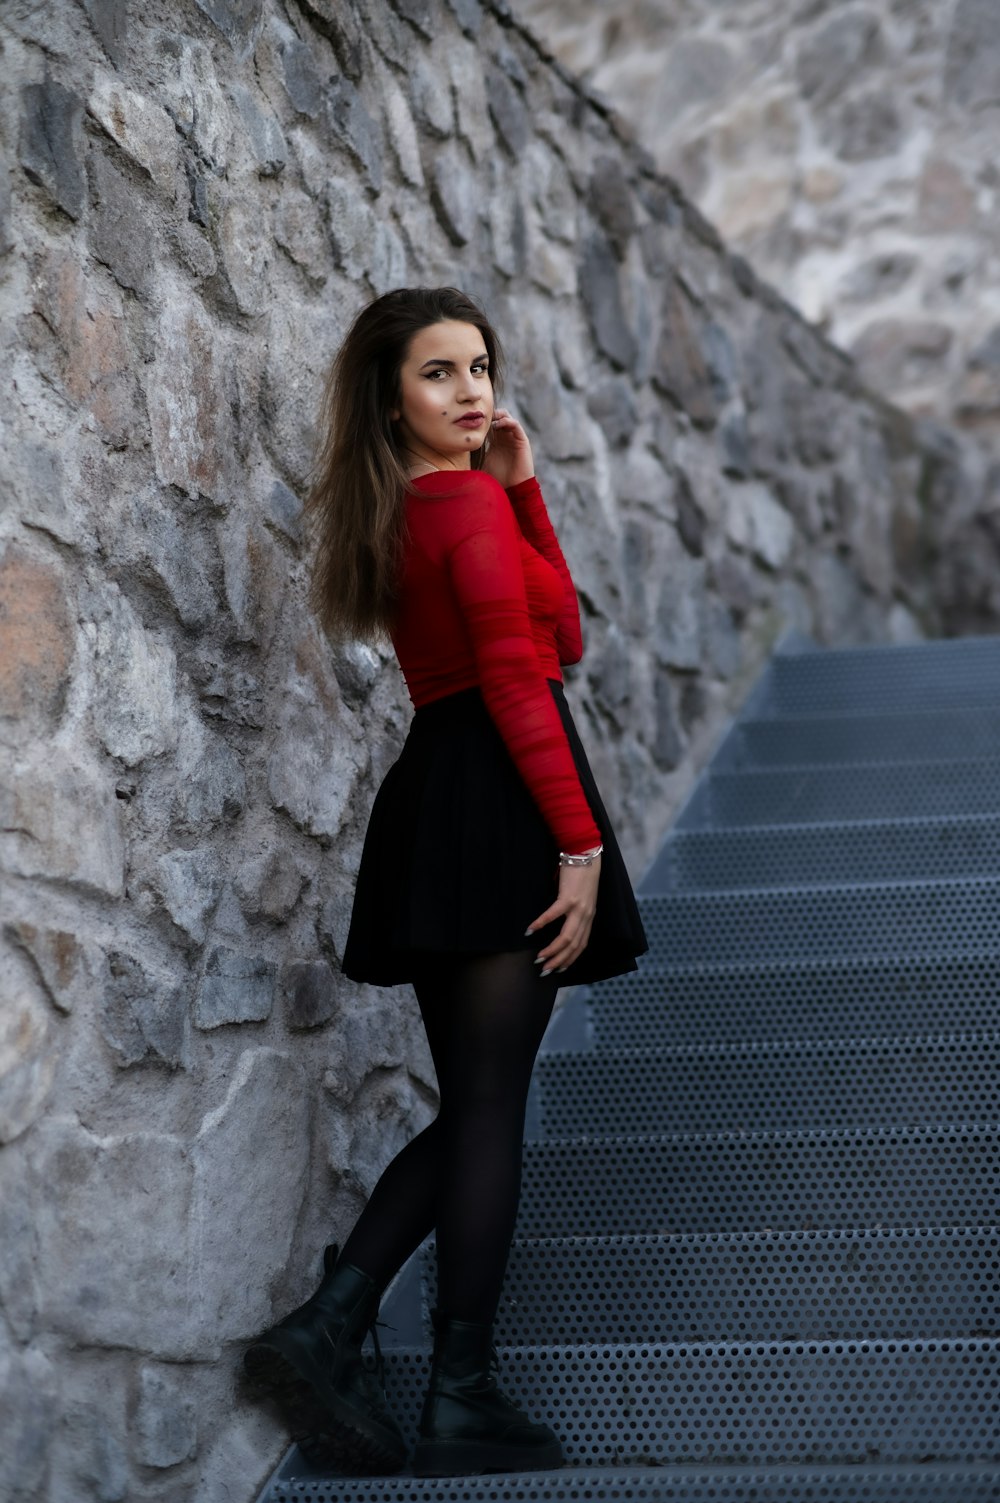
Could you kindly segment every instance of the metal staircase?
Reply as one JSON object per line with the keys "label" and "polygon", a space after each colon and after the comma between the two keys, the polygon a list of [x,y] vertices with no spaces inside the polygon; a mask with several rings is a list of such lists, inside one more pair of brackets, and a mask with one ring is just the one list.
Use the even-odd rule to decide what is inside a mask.
{"label": "metal staircase", "polygon": [[[293,1450],[260,1503],[570,1503],[708,1503],[1000,1499],[1000,638],[967,638],[916,645],[825,651],[797,638],[782,645],[688,801],[638,891],[651,946],[638,971],[574,993],[557,1017],[538,1062],[529,1117],[522,1206],[498,1327],[504,1386],[560,1434],[568,1459],[564,1471],[434,1481],[316,1477]],[[427,1372],[426,1289],[434,1264],[428,1247],[401,1274],[385,1307],[389,1396],[405,1429],[414,1433]]]}

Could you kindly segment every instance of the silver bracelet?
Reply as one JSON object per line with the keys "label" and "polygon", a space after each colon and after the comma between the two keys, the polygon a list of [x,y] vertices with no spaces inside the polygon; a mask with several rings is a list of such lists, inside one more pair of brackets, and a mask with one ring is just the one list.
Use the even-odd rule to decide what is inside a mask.
{"label": "silver bracelet", "polygon": [[603,843],[590,850],[576,854],[559,851],[559,864],[565,866],[590,866],[603,850]]}

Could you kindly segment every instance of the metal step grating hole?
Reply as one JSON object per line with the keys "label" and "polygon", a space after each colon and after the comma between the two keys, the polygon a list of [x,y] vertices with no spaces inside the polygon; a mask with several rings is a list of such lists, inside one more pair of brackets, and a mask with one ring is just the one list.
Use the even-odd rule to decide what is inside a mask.
{"label": "metal step grating hole", "polygon": [[536,1075],[542,1137],[631,1136],[655,1133],[906,1126],[961,1121],[1000,1121],[1000,1033],[953,1036],[732,1045],[610,1053],[547,1053],[539,1058]]}

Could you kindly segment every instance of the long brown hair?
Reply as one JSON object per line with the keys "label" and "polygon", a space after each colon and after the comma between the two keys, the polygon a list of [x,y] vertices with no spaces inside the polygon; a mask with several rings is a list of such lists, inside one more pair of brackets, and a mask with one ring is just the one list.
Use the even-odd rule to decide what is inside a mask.
{"label": "long brown hair", "polygon": [[[375,299],[359,313],[332,362],[325,381],[320,410],[321,443],[303,508],[314,539],[309,601],[328,636],[377,641],[387,638],[397,599],[397,581],[405,537],[405,497],[410,486],[389,412],[401,399],[400,371],[413,337],[426,326],[450,319],[472,324],[482,332],[495,393],[501,387],[503,352],[498,338],[479,303],[456,288],[398,288]],[[486,443],[470,457],[473,467],[482,468]]]}

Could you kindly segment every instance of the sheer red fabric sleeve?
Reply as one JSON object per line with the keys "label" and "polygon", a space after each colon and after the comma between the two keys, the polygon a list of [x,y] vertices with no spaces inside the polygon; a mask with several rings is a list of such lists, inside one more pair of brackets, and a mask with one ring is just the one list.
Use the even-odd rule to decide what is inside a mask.
{"label": "sheer red fabric sleeve", "polygon": [[561,665],[571,665],[580,661],[583,655],[583,646],[577,593],[566,561],[551,523],[537,478],[533,476],[507,489],[523,535],[530,544],[556,569],[563,581],[565,592],[564,605],[556,626],[556,646]]}
{"label": "sheer red fabric sleeve", "polygon": [[447,551],[448,572],[469,633],[484,701],[517,767],[562,851],[580,852],[602,842],[582,788],[562,721],[539,663],[533,641],[521,565],[517,523],[504,490],[494,478],[474,470],[467,484],[448,502],[455,529]]}

